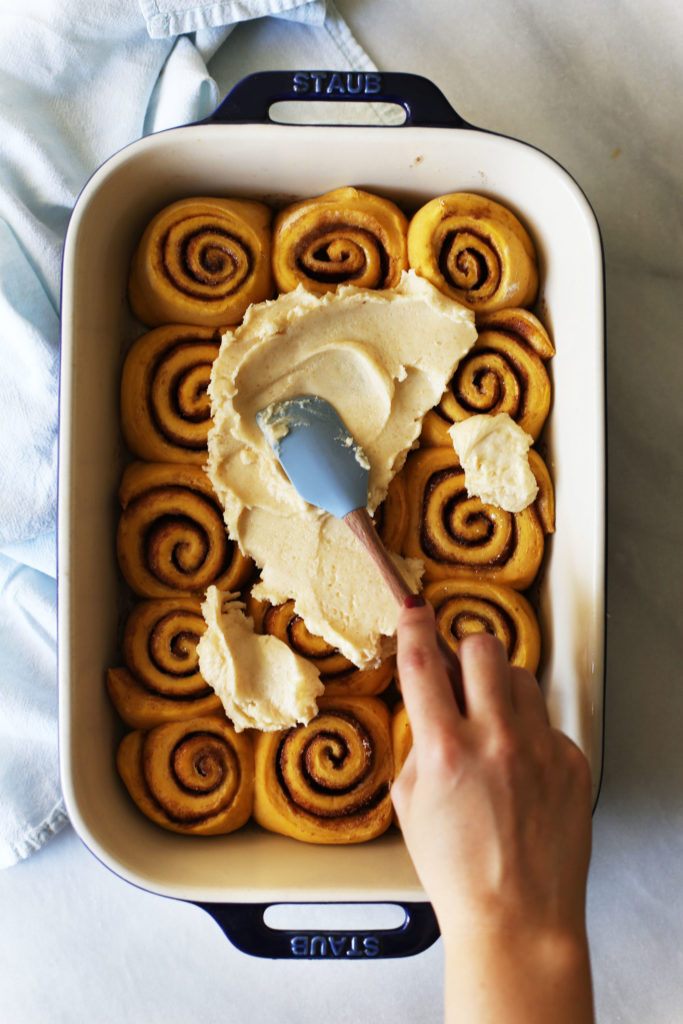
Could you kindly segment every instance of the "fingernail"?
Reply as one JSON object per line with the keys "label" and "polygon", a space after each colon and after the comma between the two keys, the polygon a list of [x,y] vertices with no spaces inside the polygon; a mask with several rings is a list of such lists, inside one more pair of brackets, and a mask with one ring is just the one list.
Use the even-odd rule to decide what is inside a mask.
{"label": "fingernail", "polygon": [[404,607],[410,609],[410,608],[423,607],[426,603],[424,598],[420,595],[416,594],[412,594],[407,597],[404,602]]}

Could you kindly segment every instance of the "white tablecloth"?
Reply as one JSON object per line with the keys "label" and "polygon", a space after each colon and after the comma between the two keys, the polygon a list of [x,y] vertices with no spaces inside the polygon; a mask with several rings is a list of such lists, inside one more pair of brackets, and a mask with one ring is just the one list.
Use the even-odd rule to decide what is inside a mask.
{"label": "white tablecloth", "polygon": [[[677,0],[594,4],[587,0],[559,6],[539,0],[473,5],[433,0],[398,5],[387,0],[338,0],[338,7],[367,53],[381,70],[411,70],[434,79],[462,116],[474,124],[531,142],[559,160],[584,188],[601,224],[606,257],[609,493],[607,679],[604,777],[595,819],[588,911],[598,1018],[601,1024],[678,1024],[683,1018],[683,794],[680,522],[681,352],[676,301],[681,291],[681,94],[683,62],[683,20]],[[203,911],[137,890],[100,865],[68,827],[37,854],[0,874],[0,1019],[15,1024],[230,1022],[432,1022],[441,1018],[442,971],[440,943],[409,961],[327,962],[271,962],[250,958],[235,950]],[[320,26],[257,20],[238,26],[208,64],[221,97],[243,74],[266,67],[320,67]]]}

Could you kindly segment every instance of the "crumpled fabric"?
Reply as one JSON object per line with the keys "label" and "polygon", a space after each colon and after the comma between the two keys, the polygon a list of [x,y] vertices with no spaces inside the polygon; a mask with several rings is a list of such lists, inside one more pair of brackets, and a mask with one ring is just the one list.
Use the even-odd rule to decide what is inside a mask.
{"label": "crumpled fabric", "polygon": [[220,50],[221,60],[230,60],[231,36],[239,23],[263,18],[269,40],[276,17],[279,36],[304,24],[319,33],[319,65],[351,70],[375,69],[331,3],[320,0],[228,0],[224,3],[159,0],[112,0],[94,5],[88,0],[25,0],[12,11],[5,11],[0,50],[0,342],[2,347],[0,457],[2,476],[0,502],[0,867],[8,866],[36,851],[68,822],[59,784],[57,737],[56,646],[56,515],[61,251],[72,207],[90,175],[115,152],[146,134],[207,117],[222,98],[207,65]]}

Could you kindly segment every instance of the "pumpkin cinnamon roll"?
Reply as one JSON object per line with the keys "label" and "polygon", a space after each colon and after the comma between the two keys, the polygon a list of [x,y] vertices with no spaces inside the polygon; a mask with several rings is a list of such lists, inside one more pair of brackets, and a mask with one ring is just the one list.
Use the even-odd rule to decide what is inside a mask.
{"label": "pumpkin cinnamon roll", "polygon": [[392,745],[395,773],[397,778],[412,746],[412,733],[406,707],[402,701],[394,708],[391,721]]}
{"label": "pumpkin cinnamon roll", "polygon": [[286,207],[275,217],[273,237],[273,267],[276,284],[280,293],[291,291],[301,284],[308,290],[318,293],[330,291],[340,284],[349,284],[372,289],[383,289],[397,286],[402,272],[408,268],[406,238],[408,222],[401,210],[390,200],[346,186],[316,198],[307,199]]}
{"label": "pumpkin cinnamon roll", "polygon": [[471,633],[486,632],[498,637],[504,645],[510,664],[528,669],[533,675],[538,667],[541,645],[539,624],[532,606],[522,594],[505,585],[469,580],[444,579],[427,585],[423,592],[424,598],[431,603],[435,610],[437,628],[451,648],[456,652],[461,641]]}
{"label": "pumpkin cinnamon roll", "polygon": [[525,309],[509,308],[477,317],[478,339],[473,348],[463,357],[438,406],[426,414],[420,443],[428,445],[449,445],[448,431],[452,424],[473,415],[506,413],[528,434],[536,440],[540,434],[549,411],[551,399],[551,385],[545,363],[555,352],[547,332],[539,320]]}
{"label": "pumpkin cinnamon roll", "polygon": [[181,325],[166,325],[144,334],[135,341],[127,354],[122,373],[120,402],[122,431],[128,448],[139,458],[151,461],[205,463],[207,456],[207,437],[211,422],[211,404],[208,392],[212,364],[218,354],[221,341],[220,333],[216,328]]}
{"label": "pumpkin cinnamon roll", "polygon": [[223,327],[239,323],[249,305],[272,297],[270,230],[272,211],[265,204],[249,200],[199,197],[177,201],[160,211],[147,226],[133,256],[129,278],[129,300],[133,313],[143,324],[152,327],[164,324],[182,323]]}
{"label": "pumpkin cinnamon roll", "polygon": [[545,461],[535,449],[530,449],[528,453],[529,466],[536,480],[539,489],[534,504],[534,508],[545,533],[550,534],[555,531],[555,499],[553,483]]}
{"label": "pumpkin cinnamon roll", "polygon": [[443,578],[470,579],[474,578],[504,584],[523,590],[531,584],[540,566],[543,555],[547,518],[538,501],[519,512],[511,513],[468,495],[464,472],[452,447],[435,447],[420,450],[410,455],[406,467],[406,485],[409,498],[409,525],[402,553],[409,557],[421,558],[425,565],[424,583]]}
{"label": "pumpkin cinnamon roll", "polygon": [[310,633],[302,618],[295,613],[293,599],[276,606],[257,600],[250,596],[247,602],[247,612],[252,617],[256,632],[275,636],[290,647],[293,651],[310,662],[317,668],[325,688],[325,695],[358,696],[374,696],[385,690],[389,685],[395,672],[395,657],[386,658],[377,668],[359,669],[335,648],[320,637]]}
{"label": "pumpkin cinnamon roll", "polygon": [[137,730],[124,737],[117,751],[117,769],[130,795],[143,814],[165,829],[185,834],[210,835],[229,833],[243,826],[251,815],[253,799],[253,747],[250,735],[237,733],[222,715],[207,715],[182,721],[159,725],[146,732]]}
{"label": "pumpkin cinnamon roll", "polygon": [[110,669],[107,674],[107,690],[120,716],[133,729],[148,729],[157,724],[210,713],[221,709],[220,699],[199,673],[196,645],[206,627],[201,611],[201,601],[193,596],[173,599],[140,601],[132,610],[126,621],[122,643],[125,667]]}
{"label": "pumpkin cinnamon roll", "polygon": [[117,555],[120,568],[131,589],[140,596],[155,598],[176,597],[182,594],[202,594],[213,583],[223,590],[237,591],[251,578],[253,562],[241,553],[236,543],[227,536],[221,509],[208,479],[201,467],[193,465],[135,462],[125,469],[119,489],[119,498],[123,510],[117,530]]}
{"label": "pumpkin cinnamon roll", "polygon": [[319,700],[319,713],[308,725],[277,733],[258,733],[254,737],[255,768],[254,817],[264,828],[307,842],[321,844],[343,844],[364,842],[382,834],[391,824],[393,812],[389,792],[393,774],[389,710],[383,702],[373,697],[358,698],[324,697]]}
{"label": "pumpkin cinnamon roll", "polygon": [[534,302],[538,287],[537,259],[534,245],[527,231],[515,215],[503,205],[476,194],[457,192],[434,198],[418,210],[410,221],[408,232],[408,256],[410,266],[445,294],[477,312],[487,312],[510,306],[525,307]]}
{"label": "pumpkin cinnamon roll", "polygon": [[405,478],[402,470],[392,479],[385,499],[374,512],[373,519],[376,528],[386,548],[392,551],[400,553],[408,525],[408,506],[405,482]]}

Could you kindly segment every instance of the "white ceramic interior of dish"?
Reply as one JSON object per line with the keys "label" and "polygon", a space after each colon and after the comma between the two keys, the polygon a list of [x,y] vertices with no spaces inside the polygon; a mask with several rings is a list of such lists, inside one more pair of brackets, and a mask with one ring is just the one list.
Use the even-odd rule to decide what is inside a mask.
{"label": "white ceramic interior of dish", "polygon": [[131,802],[116,773],[113,753],[124,730],[107,698],[104,671],[120,662],[117,646],[125,599],[113,549],[118,512],[116,494],[125,454],[119,432],[118,405],[120,372],[127,343],[141,329],[132,322],[126,303],[126,281],[131,252],[145,225],[158,210],[175,199],[200,195],[261,197],[277,205],[351,183],[394,199],[409,213],[428,199],[453,190],[476,191],[502,201],[522,218],[537,244],[542,285],[537,311],[552,334],[557,352],[551,366],[555,398],[542,444],[556,487],[557,531],[548,541],[544,566],[534,590],[545,644],[540,676],[552,721],[575,739],[590,759],[596,798],[602,764],[605,510],[602,255],[598,229],[589,205],[571,178],[547,156],[517,141],[469,129],[263,125],[192,125],[146,138],[117,154],[92,178],[78,201],[68,233],[64,258],[59,505],[59,681],[61,771],[68,811],[77,832],[96,856],[130,882],[169,896],[213,902],[421,900],[425,896],[396,829],[372,843],[347,847],[314,847],[249,826],[233,835],[200,839],[165,832],[147,821]]}

